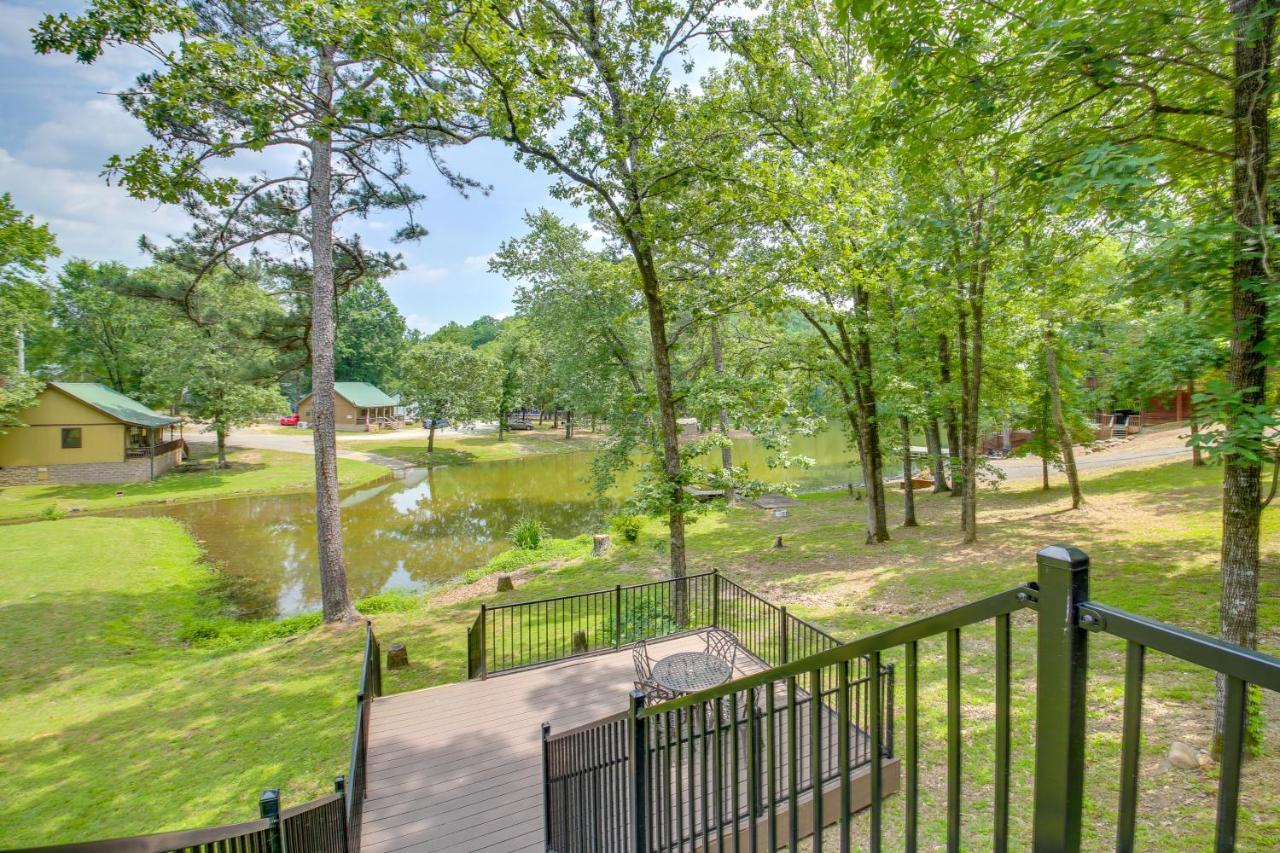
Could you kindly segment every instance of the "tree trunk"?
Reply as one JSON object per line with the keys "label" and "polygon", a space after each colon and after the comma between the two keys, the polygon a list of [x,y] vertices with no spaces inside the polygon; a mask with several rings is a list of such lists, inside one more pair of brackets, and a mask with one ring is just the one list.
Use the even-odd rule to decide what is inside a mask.
{"label": "tree trunk", "polygon": [[913,460],[910,442],[910,426],[909,419],[905,416],[899,416],[899,425],[903,444],[904,496],[904,527],[918,527],[915,510],[913,475]]}
{"label": "tree trunk", "polygon": [[1195,392],[1195,380],[1188,380],[1186,388],[1188,397],[1188,416],[1190,432],[1192,440],[1192,461],[1193,467],[1202,467],[1206,464],[1203,455],[1202,450],[1196,440],[1199,434],[1199,427],[1193,400]]}
{"label": "tree trunk", "polygon": [[217,458],[217,468],[227,468],[226,453],[226,446],[225,442],[226,436],[226,431],[224,426],[220,424],[215,427]]}
{"label": "tree trunk", "polygon": [[941,446],[941,437],[937,418],[930,414],[925,421],[925,434],[934,483],[932,490],[934,494],[950,490],[948,483],[946,465],[944,461]]}
{"label": "tree trunk", "polygon": [[[1243,404],[1244,413],[1224,417],[1228,440],[1255,451],[1255,460],[1228,449],[1224,461],[1220,620],[1222,640],[1256,648],[1261,497],[1261,430],[1253,417],[1266,403],[1266,282],[1270,274],[1266,261],[1265,232],[1271,227],[1268,202],[1270,78],[1274,32],[1274,9],[1264,0],[1232,0],[1231,9],[1235,25],[1233,102],[1234,142],[1231,198],[1234,223],[1231,305],[1232,330],[1227,373],[1228,382]],[[1241,723],[1225,719],[1226,678],[1218,676],[1214,747],[1220,748],[1225,727]]]}
{"label": "tree trunk", "polygon": [[501,442],[505,440],[507,412],[500,409],[498,416],[498,441]]}
{"label": "tree trunk", "polygon": [[1048,456],[1041,456],[1042,466],[1042,489],[1046,491],[1050,489],[1049,464]]}
{"label": "tree trunk", "polygon": [[564,425],[565,425],[565,439],[568,440],[572,438],[573,422],[573,409],[566,410]]}
{"label": "tree trunk", "polygon": [[[950,471],[951,497],[961,497],[963,492],[960,470],[961,466],[960,434],[957,415],[954,404],[948,401],[944,407],[944,418],[948,444],[947,454]],[[946,335],[939,335],[939,356],[940,378],[944,391],[949,398],[952,392],[952,382],[950,348],[950,343]]]}
{"label": "tree trunk", "polygon": [[[729,427],[727,411],[722,405],[718,410],[718,423],[721,434],[726,442],[721,448],[721,459],[726,478],[725,491],[726,503],[731,506],[736,503],[736,494],[731,474],[733,466],[732,451],[731,445],[727,443],[729,439]],[[723,380],[724,374],[723,346],[719,331],[719,320],[714,320],[711,325],[711,338],[714,370],[718,380]]]}
{"label": "tree trunk", "polygon": [[[333,249],[332,174],[332,140],[318,137],[310,142],[309,202],[311,207],[312,301],[311,345],[314,461],[316,482],[316,522],[324,622],[352,622],[359,618],[351,602],[346,577],[340,516],[336,445],[334,374],[335,364],[334,348],[336,331]],[[329,113],[333,92],[333,48],[320,48],[320,72],[317,82],[315,110],[318,116]]]}
{"label": "tree trunk", "polygon": [[1051,411],[1072,499],[1072,509],[1078,509],[1084,502],[1074,455],[1072,440],[1065,418],[1062,405],[1056,358],[1056,341],[1052,329],[1046,326],[1044,334],[1045,359],[1047,387]]}
{"label": "tree trunk", "polygon": [[428,449],[428,454],[434,453],[434,435],[436,428],[435,420],[434,416],[429,422]]}
{"label": "tree trunk", "polygon": [[640,273],[650,334],[663,454],[663,467],[669,489],[670,573],[676,581],[673,598],[677,626],[688,624],[687,590],[683,580],[686,576],[686,559],[684,506],[685,495],[683,489],[670,354],[665,324],[665,312],[658,275],[650,249],[642,244],[638,235],[632,235],[631,245]]}

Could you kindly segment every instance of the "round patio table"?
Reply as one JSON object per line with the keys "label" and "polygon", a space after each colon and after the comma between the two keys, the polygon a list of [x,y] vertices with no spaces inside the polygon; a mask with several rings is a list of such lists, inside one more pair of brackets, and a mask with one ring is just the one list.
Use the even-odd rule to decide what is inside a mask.
{"label": "round patio table", "polygon": [[663,658],[653,664],[652,677],[661,686],[678,693],[689,693],[717,686],[728,681],[732,673],[732,668],[726,660],[716,655],[703,652],[681,652]]}

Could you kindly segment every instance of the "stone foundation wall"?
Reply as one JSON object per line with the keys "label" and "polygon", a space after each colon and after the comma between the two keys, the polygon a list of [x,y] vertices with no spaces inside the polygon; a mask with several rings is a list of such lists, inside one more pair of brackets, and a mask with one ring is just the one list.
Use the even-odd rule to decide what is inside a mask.
{"label": "stone foundation wall", "polygon": [[[24,466],[0,468],[0,486],[24,485],[44,482],[62,484],[117,483],[143,482],[151,479],[152,459],[142,458],[115,462],[53,465],[42,468]],[[179,462],[180,451],[173,451],[154,458],[155,476],[159,476],[175,467]]]}

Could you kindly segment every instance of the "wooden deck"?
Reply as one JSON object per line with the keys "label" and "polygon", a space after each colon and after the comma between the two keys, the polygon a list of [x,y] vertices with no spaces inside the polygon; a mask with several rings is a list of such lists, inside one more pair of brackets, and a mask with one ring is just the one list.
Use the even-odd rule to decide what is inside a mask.
{"label": "wooden deck", "polygon": [[[369,853],[396,851],[543,851],[543,829],[541,723],[550,722],[554,733],[624,710],[634,677],[630,650],[573,660],[529,670],[378,698],[373,703],[370,721],[366,797],[363,810],[362,851]],[[654,658],[704,647],[700,634],[649,644]],[[763,665],[740,650],[735,677],[764,669]]]}

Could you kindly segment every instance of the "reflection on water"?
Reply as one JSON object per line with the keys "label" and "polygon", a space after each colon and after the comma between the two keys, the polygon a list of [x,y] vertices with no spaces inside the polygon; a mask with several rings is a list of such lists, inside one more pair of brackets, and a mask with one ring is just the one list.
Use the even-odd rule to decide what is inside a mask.
{"label": "reflection on water", "polygon": [[[588,484],[591,452],[535,456],[518,460],[410,470],[384,482],[346,494],[341,504],[349,584],[356,598],[391,589],[420,590],[480,565],[507,547],[505,532],[524,516],[538,518],[556,538],[601,530],[632,482],[626,477],[611,494],[599,499]],[[311,494],[251,497],[131,510],[126,515],[165,515],[185,522],[226,578],[229,594],[247,617],[272,618],[320,608],[313,507]],[[792,451],[818,460],[811,469],[768,469],[766,451],[752,440],[735,441],[735,464],[748,466],[752,476],[775,482],[789,481],[808,489],[850,481],[850,456],[839,433],[831,433],[798,440]]]}

